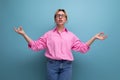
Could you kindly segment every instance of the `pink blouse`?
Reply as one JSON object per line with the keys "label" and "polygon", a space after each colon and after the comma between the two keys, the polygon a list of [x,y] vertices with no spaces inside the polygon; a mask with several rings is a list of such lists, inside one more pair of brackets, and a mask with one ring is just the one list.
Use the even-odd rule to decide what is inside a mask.
{"label": "pink blouse", "polygon": [[62,32],[58,32],[56,28],[52,30],[51,30],[46,33],[41,37],[38,40],[32,41],[28,43],[28,47],[35,51],[37,51],[41,50],[46,49],[45,56],[48,58],[56,60],[67,60],[72,61],[74,60],[71,50],[74,50],[82,53],[86,53],[89,49],[89,46],[85,43],[81,42],[78,37],[76,37],[73,33],[69,31],[65,28]]}

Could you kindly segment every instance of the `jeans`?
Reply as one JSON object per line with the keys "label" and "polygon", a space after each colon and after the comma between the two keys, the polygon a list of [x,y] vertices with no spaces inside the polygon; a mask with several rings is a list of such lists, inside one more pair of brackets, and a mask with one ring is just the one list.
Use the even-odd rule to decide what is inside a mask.
{"label": "jeans", "polygon": [[48,59],[47,66],[47,76],[48,80],[71,80],[72,76],[72,61],[62,60],[56,60]]}

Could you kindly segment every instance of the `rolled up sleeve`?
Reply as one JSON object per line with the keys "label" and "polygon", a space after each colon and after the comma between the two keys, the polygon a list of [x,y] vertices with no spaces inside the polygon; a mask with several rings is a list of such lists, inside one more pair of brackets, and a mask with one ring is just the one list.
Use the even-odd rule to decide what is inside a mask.
{"label": "rolled up sleeve", "polygon": [[73,39],[72,51],[73,50],[83,53],[86,53],[90,48],[91,47],[86,44],[87,43],[82,42],[75,36]]}
{"label": "rolled up sleeve", "polygon": [[37,51],[42,50],[46,48],[46,36],[43,36],[41,37],[37,40],[33,41],[35,40],[30,41],[28,44],[28,48],[32,49],[33,51]]}

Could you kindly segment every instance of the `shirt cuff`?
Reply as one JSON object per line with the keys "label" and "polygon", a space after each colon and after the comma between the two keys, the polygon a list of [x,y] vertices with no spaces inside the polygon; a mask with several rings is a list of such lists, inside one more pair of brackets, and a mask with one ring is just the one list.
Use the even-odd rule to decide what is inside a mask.
{"label": "shirt cuff", "polygon": [[28,48],[31,48],[34,42],[35,41],[30,41],[28,44]]}
{"label": "shirt cuff", "polygon": [[89,51],[90,47],[89,45],[85,43]]}

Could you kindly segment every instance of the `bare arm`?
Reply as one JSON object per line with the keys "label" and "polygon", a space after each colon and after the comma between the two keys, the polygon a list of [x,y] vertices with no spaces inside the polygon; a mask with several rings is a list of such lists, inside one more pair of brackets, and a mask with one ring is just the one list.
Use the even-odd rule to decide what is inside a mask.
{"label": "bare arm", "polygon": [[102,31],[101,33],[99,33],[92,37],[86,44],[89,46],[93,43],[96,39],[103,40],[108,37],[105,35],[104,34]]}
{"label": "bare arm", "polygon": [[28,43],[33,40],[24,32],[24,31],[21,25],[20,27],[16,28],[14,28],[15,32],[16,32],[24,37],[24,38]]}

